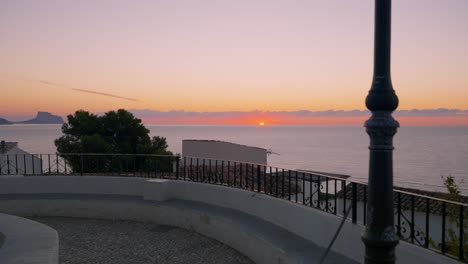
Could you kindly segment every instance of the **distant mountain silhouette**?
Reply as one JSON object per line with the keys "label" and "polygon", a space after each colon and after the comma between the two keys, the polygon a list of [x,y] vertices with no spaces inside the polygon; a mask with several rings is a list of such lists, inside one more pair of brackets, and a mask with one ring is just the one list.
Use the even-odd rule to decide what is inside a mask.
{"label": "distant mountain silhouette", "polygon": [[13,123],[3,118],[0,118],[0,125],[12,124]]}
{"label": "distant mountain silhouette", "polygon": [[12,122],[6,119],[2,118],[0,118],[0,125],[19,124],[63,124],[64,120],[60,116],[52,115],[51,113],[47,112],[43,112],[39,111],[36,116],[35,118],[29,120],[17,122]]}
{"label": "distant mountain silhouette", "polygon": [[64,121],[61,116],[52,115],[51,113],[47,112],[41,112],[39,111],[36,116],[36,117],[30,120],[28,120],[20,122],[16,122],[16,123],[21,124],[62,124],[65,122]]}

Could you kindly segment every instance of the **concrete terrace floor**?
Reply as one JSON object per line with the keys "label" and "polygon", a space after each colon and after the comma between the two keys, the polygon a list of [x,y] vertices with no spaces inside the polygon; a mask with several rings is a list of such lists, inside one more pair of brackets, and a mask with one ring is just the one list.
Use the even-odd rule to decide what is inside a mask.
{"label": "concrete terrace floor", "polygon": [[59,237],[59,260],[61,264],[92,264],[96,263],[103,264],[123,264],[127,263],[138,264],[177,264],[181,263],[202,264],[218,263],[235,264],[254,264],[251,260],[229,247],[215,240],[191,231],[175,227],[130,221],[118,221],[62,217],[27,217],[30,219],[47,225],[57,230]]}

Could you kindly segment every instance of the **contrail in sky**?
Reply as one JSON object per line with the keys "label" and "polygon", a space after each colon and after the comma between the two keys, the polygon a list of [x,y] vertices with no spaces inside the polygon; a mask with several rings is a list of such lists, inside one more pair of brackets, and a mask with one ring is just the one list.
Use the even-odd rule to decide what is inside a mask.
{"label": "contrail in sky", "polygon": [[132,101],[136,102],[140,102],[140,100],[133,98],[124,97],[112,94],[104,93],[96,91],[81,89],[75,88],[71,88],[72,90],[81,92],[86,93],[94,94],[104,96],[116,98]]}
{"label": "contrail in sky", "polygon": [[63,84],[42,80],[36,80],[25,78],[16,78],[14,79],[19,79],[25,81],[35,82],[39,82],[39,83],[51,86],[59,87],[60,88],[64,88],[79,92],[93,94],[110,97],[129,101],[136,102],[142,102],[141,100],[134,98],[126,97],[114,94],[106,93],[90,90],[75,88]]}
{"label": "contrail in sky", "polygon": [[52,86],[63,88],[65,88],[80,92],[92,94],[104,96],[121,99],[131,101],[138,102],[142,102],[138,99],[126,97],[121,96],[113,94],[105,93],[97,91],[82,89],[77,88],[69,87],[68,86],[52,82],[43,80],[38,80],[40,83]]}

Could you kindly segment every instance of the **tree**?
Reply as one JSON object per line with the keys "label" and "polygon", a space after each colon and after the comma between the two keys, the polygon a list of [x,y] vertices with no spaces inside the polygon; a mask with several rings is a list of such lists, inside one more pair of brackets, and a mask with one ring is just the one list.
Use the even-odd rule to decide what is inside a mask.
{"label": "tree", "polygon": [[[460,238],[457,231],[459,230],[462,223],[460,221],[460,206],[453,204],[448,204],[447,208],[448,222],[448,236],[445,242],[445,249],[447,253],[456,256],[460,254],[459,250],[460,244]],[[448,192],[443,198],[447,200],[463,203],[462,198],[458,185],[457,185],[453,176],[450,175],[446,177],[442,177],[444,185]],[[468,256],[468,232],[465,231],[468,229],[468,221],[465,220],[463,223],[463,228],[464,232],[463,237],[463,244],[462,248],[464,256]],[[430,242],[432,246],[436,248],[441,249],[441,245],[436,244],[431,238]],[[463,219],[468,219],[468,213],[465,207]]]}
{"label": "tree", "polygon": [[[106,171],[114,169],[121,171],[150,170],[154,171],[157,169],[168,170],[172,167],[172,157],[159,157],[147,155],[111,155],[114,154],[147,154],[173,156],[172,152],[167,150],[168,146],[166,139],[158,136],[150,138],[149,131],[142,123],[140,119],[134,117],[133,114],[123,109],[115,111],[110,111],[101,116],[96,115],[83,110],[76,111],[75,114],[67,116],[68,122],[63,124],[62,129],[63,135],[54,141],[58,151],[61,155],[75,171],[95,172],[96,171]],[[109,155],[96,155],[92,156],[88,155],[75,155],[79,153],[87,154],[92,153],[107,154]]]}

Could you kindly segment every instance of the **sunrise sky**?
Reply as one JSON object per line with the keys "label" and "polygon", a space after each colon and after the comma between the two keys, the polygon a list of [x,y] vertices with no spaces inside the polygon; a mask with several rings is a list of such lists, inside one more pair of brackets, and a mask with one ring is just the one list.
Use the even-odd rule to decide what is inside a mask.
{"label": "sunrise sky", "polygon": [[[365,109],[364,100],[371,84],[373,45],[373,0],[237,0],[167,0],[163,1],[93,0],[68,1],[46,0],[0,0],[0,84],[1,92],[0,117],[15,120],[34,115],[39,109],[63,116],[82,108],[98,113],[114,109],[153,110],[158,114],[139,115],[147,123],[204,123],[253,124],[261,122],[268,124],[362,124],[367,112],[347,112]],[[392,75],[394,87],[400,99],[399,109],[459,109],[442,115],[431,110],[422,114],[400,116],[402,123],[410,125],[468,125],[468,74],[468,0],[393,0]],[[332,115],[316,114],[327,110],[345,110]],[[204,117],[211,112],[219,113],[214,117]],[[185,111],[174,116],[172,110]],[[311,111],[308,116],[298,110]]]}

